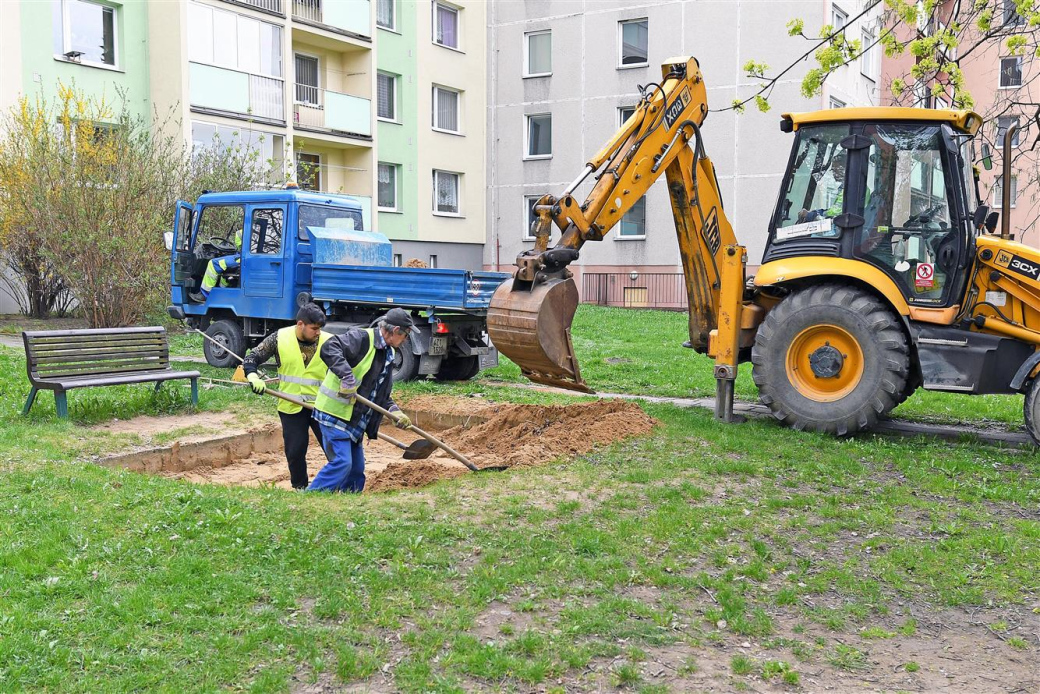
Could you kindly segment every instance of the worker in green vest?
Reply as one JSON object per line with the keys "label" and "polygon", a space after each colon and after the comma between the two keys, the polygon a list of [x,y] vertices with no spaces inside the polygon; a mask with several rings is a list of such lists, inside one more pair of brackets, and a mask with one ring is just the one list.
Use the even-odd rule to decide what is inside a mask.
{"label": "worker in green vest", "polygon": [[316,397],[314,415],[321,428],[328,463],[317,473],[307,490],[361,493],[365,485],[363,440],[366,435],[372,440],[377,437],[382,415],[356,400],[358,394],[391,412],[396,426],[407,429],[412,423],[392,400],[394,352],[401,347],[414,327],[414,322],[408,311],[394,307],[376,322],[376,326],[365,329],[357,328],[329,339],[321,349],[321,357],[329,369]]}
{"label": "worker in green vest", "polygon": [[[263,394],[267,387],[257,368],[277,354],[279,363],[279,390],[296,398],[313,403],[328,370],[320,355],[320,349],[331,336],[322,330],[327,319],[319,306],[308,303],[298,310],[295,325],[283,328],[266,337],[259,345],[248,353],[243,362],[243,368],[254,393]],[[305,489],[309,482],[306,457],[309,443],[309,432],[313,431],[318,444],[322,446],[321,427],[312,419],[310,409],[279,399],[278,411],[282,427],[284,447],[292,488]]]}

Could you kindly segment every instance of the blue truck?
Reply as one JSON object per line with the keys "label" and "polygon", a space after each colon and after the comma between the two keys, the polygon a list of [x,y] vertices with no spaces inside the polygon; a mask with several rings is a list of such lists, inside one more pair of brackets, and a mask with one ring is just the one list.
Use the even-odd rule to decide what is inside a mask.
{"label": "blue truck", "polygon": [[[204,350],[208,364],[219,367],[235,366],[240,356],[274,330],[293,323],[298,308],[311,300],[323,307],[328,317],[327,330],[334,333],[369,324],[394,306],[410,310],[418,327],[399,351],[393,377],[398,381],[429,375],[444,380],[465,380],[497,362],[497,352],[487,339],[486,314],[493,292],[510,275],[503,273],[429,268],[393,267],[392,243],[381,234],[363,229],[363,207],[351,197],[288,188],[284,190],[204,193],[194,205],[183,200],[176,203],[173,231],[165,235],[171,255],[171,300],[169,315],[209,334],[220,346],[206,340]],[[241,267],[221,274],[221,283],[201,302],[198,293],[201,279],[211,258],[241,254]]]}

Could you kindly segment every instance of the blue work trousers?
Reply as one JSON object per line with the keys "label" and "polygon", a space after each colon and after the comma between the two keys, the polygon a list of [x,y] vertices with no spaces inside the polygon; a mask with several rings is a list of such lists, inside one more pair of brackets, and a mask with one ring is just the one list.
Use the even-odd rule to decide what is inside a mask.
{"label": "blue work trousers", "polygon": [[323,491],[361,493],[364,488],[366,479],[364,471],[365,467],[363,436],[360,441],[355,441],[344,431],[319,423],[321,429],[323,445],[329,462],[321,468],[308,487],[308,491]]}

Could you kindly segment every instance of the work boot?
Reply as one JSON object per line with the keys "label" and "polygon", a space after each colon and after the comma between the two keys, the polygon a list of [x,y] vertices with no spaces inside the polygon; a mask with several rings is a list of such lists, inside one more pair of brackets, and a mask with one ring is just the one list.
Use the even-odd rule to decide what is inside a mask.
{"label": "work boot", "polygon": [[205,303],[206,299],[201,293],[197,292],[189,292],[188,296],[191,301],[197,303]]}

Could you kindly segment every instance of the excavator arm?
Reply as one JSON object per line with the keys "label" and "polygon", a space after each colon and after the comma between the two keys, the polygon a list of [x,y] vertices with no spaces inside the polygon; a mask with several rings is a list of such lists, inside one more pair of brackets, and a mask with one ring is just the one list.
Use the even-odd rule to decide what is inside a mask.
{"label": "excavator arm", "polygon": [[[680,57],[667,60],[662,67],[662,82],[644,87],[638,108],[558,198],[548,194],[537,200],[532,228],[536,247],[517,256],[515,276],[499,287],[492,300],[488,317],[490,337],[500,351],[519,365],[529,380],[587,392],[571,343],[570,328],[578,301],[578,292],[567,266],[578,258],[585,241],[600,241],[663,173],[667,181],[689,302],[689,331],[691,344],[697,351],[715,356],[721,396],[727,379],[730,403],[736,370],[746,254],[737,241],[724,211],[714,167],[705,153],[700,129],[708,113],[704,80],[695,58]],[[593,173],[597,181],[588,197],[580,204],[572,194]],[[549,243],[554,225],[562,234],[551,249]]]}

